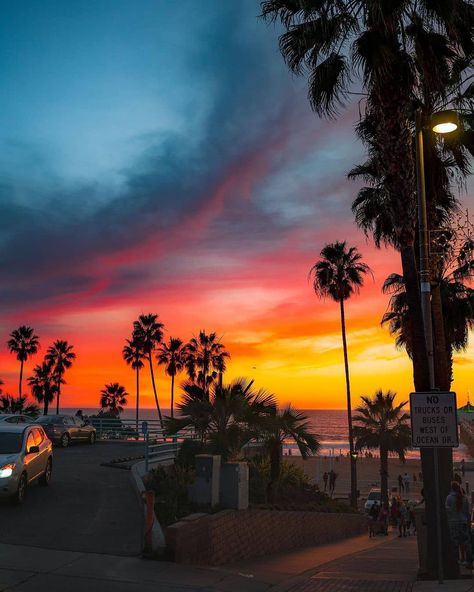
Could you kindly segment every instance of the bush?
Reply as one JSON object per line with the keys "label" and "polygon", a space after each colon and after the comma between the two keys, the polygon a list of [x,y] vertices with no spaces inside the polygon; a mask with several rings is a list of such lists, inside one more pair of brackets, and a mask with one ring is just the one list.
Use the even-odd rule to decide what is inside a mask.
{"label": "bush", "polygon": [[148,475],[144,483],[148,489],[152,489],[155,493],[155,512],[159,521],[162,526],[166,526],[193,512],[194,508],[188,500],[188,487],[194,482],[195,474],[194,469],[183,465],[175,464],[175,465],[153,469]]}
{"label": "bush", "polygon": [[303,469],[287,462],[282,462],[281,473],[277,488],[277,498],[275,504],[267,505],[267,489],[270,479],[270,461],[266,458],[256,458],[249,462],[249,498],[251,505],[264,506],[270,509],[318,511],[323,512],[350,512],[351,508],[347,504],[333,500],[325,493],[320,491],[318,487],[312,483]]}
{"label": "bush", "polygon": [[195,467],[195,456],[198,454],[204,454],[208,452],[206,450],[199,440],[193,440],[187,439],[182,442],[177,456],[176,463],[184,467]]}

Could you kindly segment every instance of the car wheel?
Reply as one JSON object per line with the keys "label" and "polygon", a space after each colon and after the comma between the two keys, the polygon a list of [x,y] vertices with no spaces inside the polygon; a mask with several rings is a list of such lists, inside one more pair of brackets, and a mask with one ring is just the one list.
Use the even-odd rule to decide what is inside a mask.
{"label": "car wheel", "polygon": [[25,497],[27,485],[27,477],[26,473],[22,473],[20,477],[17,490],[15,495],[14,496],[14,502],[19,505],[23,503]]}
{"label": "car wheel", "polygon": [[96,440],[96,436],[95,432],[91,432],[88,442],[92,445],[95,444]]}
{"label": "car wheel", "polygon": [[61,440],[60,441],[61,447],[65,448],[69,446],[70,442],[70,437],[68,433],[66,432],[61,436]]}
{"label": "car wheel", "polygon": [[48,460],[45,470],[43,474],[39,479],[39,484],[42,486],[48,486],[50,483],[52,475],[52,461],[51,456]]}

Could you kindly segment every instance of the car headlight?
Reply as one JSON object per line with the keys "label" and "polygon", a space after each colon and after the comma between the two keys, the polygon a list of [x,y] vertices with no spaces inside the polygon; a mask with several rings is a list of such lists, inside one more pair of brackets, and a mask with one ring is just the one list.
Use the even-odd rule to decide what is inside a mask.
{"label": "car headlight", "polygon": [[0,467],[0,478],[4,478],[9,477],[11,476],[15,467],[15,463],[9,463]]}

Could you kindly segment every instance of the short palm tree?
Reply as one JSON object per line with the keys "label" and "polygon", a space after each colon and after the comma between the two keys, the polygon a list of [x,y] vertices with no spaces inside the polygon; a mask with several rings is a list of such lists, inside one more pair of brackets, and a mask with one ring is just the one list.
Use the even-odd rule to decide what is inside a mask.
{"label": "short palm tree", "polygon": [[337,242],[326,245],[320,252],[321,259],[309,270],[313,280],[313,287],[316,295],[322,298],[328,297],[339,303],[340,308],[341,326],[345,374],[350,453],[351,463],[351,503],[354,508],[357,503],[357,481],[356,464],[354,456],[354,443],[353,439],[350,382],[346,334],[344,302],[354,294],[358,292],[364,281],[364,277],[367,273],[371,273],[369,266],[362,262],[362,256],[355,247],[348,248],[345,242]]}
{"label": "short palm tree", "polygon": [[167,366],[165,368],[166,374],[171,377],[171,418],[174,418],[174,382],[176,374],[181,372],[184,368],[186,357],[186,349],[181,339],[170,337],[168,343],[161,343],[157,356],[158,364]]}
{"label": "short palm tree", "polygon": [[189,378],[197,384],[201,386],[206,393],[209,391],[210,385],[214,383],[219,375],[219,384],[222,384],[222,376],[226,369],[226,361],[231,355],[225,350],[225,346],[219,341],[216,331],[208,334],[202,329],[198,336],[192,338],[186,346],[186,368]]}
{"label": "short palm tree", "polygon": [[410,444],[410,428],[408,424],[409,416],[403,409],[407,403],[406,401],[394,406],[395,393],[389,390],[385,393],[378,389],[372,398],[365,396],[361,397],[363,404],[356,408],[354,418],[354,432],[357,450],[368,449],[380,449],[381,502],[388,502],[388,452],[395,452],[402,461],[405,457],[405,453]]}
{"label": "short palm tree", "polygon": [[162,341],[164,325],[158,321],[158,314],[141,314],[136,322],[134,320],[133,329],[133,335],[132,339],[136,340],[142,344],[143,351],[149,363],[150,373],[155,401],[160,422],[163,428],[163,420],[160,406],[155,383],[153,367],[152,355],[158,345]]}
{"label": "short palm tree", "polygon": [[73,351],[73,346],[68,344],[68,342],[64,340],[56,340],[48,349],[44,360],[51,364],[51,370],[55,380],[57,388],[56,409],[56,414],[59,414],[60,404],[60,392],[61,384],[65,384],[64,377],[65,370],[71,367],[77,355]]}
{"label": "short palm tree", "polygon": [[181,401],[177,406],[180,412],[178,417],[166,419],[166,429],[169,434],[175,434],[181,430],[189,427],[193,428],[200,438],[202,445],[207,445],[212,453],[219,454],[226,459],[240,452],[242,447],[260,433],[262,420],[269,414],[276,405],[275,397],[263,390],[256,391],[252,388],[253,382],[243,378],[238,378],[228,385],[213,384],[207,392],[202,387],[191,381],[186,381],[182,386],[183,392]]}
{"label": "short palm tree", "polygon": [[7,345],[11,353],[15,353],[17,358],[20,362],[19,391],[19,400],[22,396],[22,382],[24,362],[28,360],[28,358],[37,353],[39,346],[39,337],[34,334],[34,328],[27,326],[21,326],[11,333]]}
{"label": "short palm tree", "polygon": [[40,410],[37,405],[28,403],[26,395],[20,398],[16,398],[8,394],[0,394],[0,412],[10,414],[23,414],[32,417],[36,417],[40,414]]}
{"label": "short palm tree", "polygon": [[298,447],[303,460],[312,454],[316,454],[320,446],[317,437],[310,431],[310,424],[307,416],[289,406],[280,411],[275,405],[266,416],[263,417],[260,423],[259,439],[263,440],[266,449],[270,459],[270,479],[267,490],[267,496],[270,502],[274,501],[281,472],[282,456],[282,447],[284,442],[288,439],[294,440]]}
{"label": "short palm tree", "polygon": [[138,435],[139,413],[139,374],[144,365],[143,360],[145,356],[142,343],[138,339],[126,340],[126,344],[121,352],[126,363],[132,367],[136,372],[136,431]]}
{"label": "short palm tree", "polygon": [[119,417],[124,408],[123,406],[127,404],[128,393],[126,392],[125,387],[116,383],[105,384],[105,388],[101,390],[100,405],[102,410],[108,413],[115,418]]}
{"label": "short palm tree", "polygon": [[43,414],[46,415],[48,414],[49,405],[59,393],[58,386],[57,377],[54,373],[54,369],[50,361],[45,360],[41,365],[36,365],[33,371],[34,375],[27,379],[28,385],[30,386],[32,395],[39,403],[43,403]]}

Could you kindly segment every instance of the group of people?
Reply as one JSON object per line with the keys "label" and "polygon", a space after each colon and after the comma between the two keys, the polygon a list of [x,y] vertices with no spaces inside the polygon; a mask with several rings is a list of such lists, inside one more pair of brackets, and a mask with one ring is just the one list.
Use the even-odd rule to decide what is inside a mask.
{"label": "group of people", "polygon": [[381,534],[387,535],[389,524],[398,529],[399,533],[398,537],[406,537],[412,533],[416,534],[416,529],[413,510],[415,504],[403,501],[400,496],[393,496],[389,504],[385,502],[380,505],[376,502],[373,504],[368,513],[369,521],[369,538]]}
{"label": "group of people", "polygon": [[403,476],[399,474],[397,479],[398,483],[398,489],[400,493],[410,494],[411,481],[415,487],[418,481],[421,483],[423,479],[420,471],[417,476],[414,472],[412,479],[406,471]]}
{"label": "group of people", "polygon": [[333,495],[335,488],[336,480],[338,475],[337,474],[332,468],[329,472],[329,473],[325,471],[323,475],[324,488],[324,492],[327,492],[331,495]]}
{"label": "group of people", "polygon": [[451,490],[446,499],[445,504],[451,540],[458,550],[459,564],[472,570],[473,564],[473,552],[471,540],[471,514],[469,501],[459,481],[453,480],[451,484]]}

